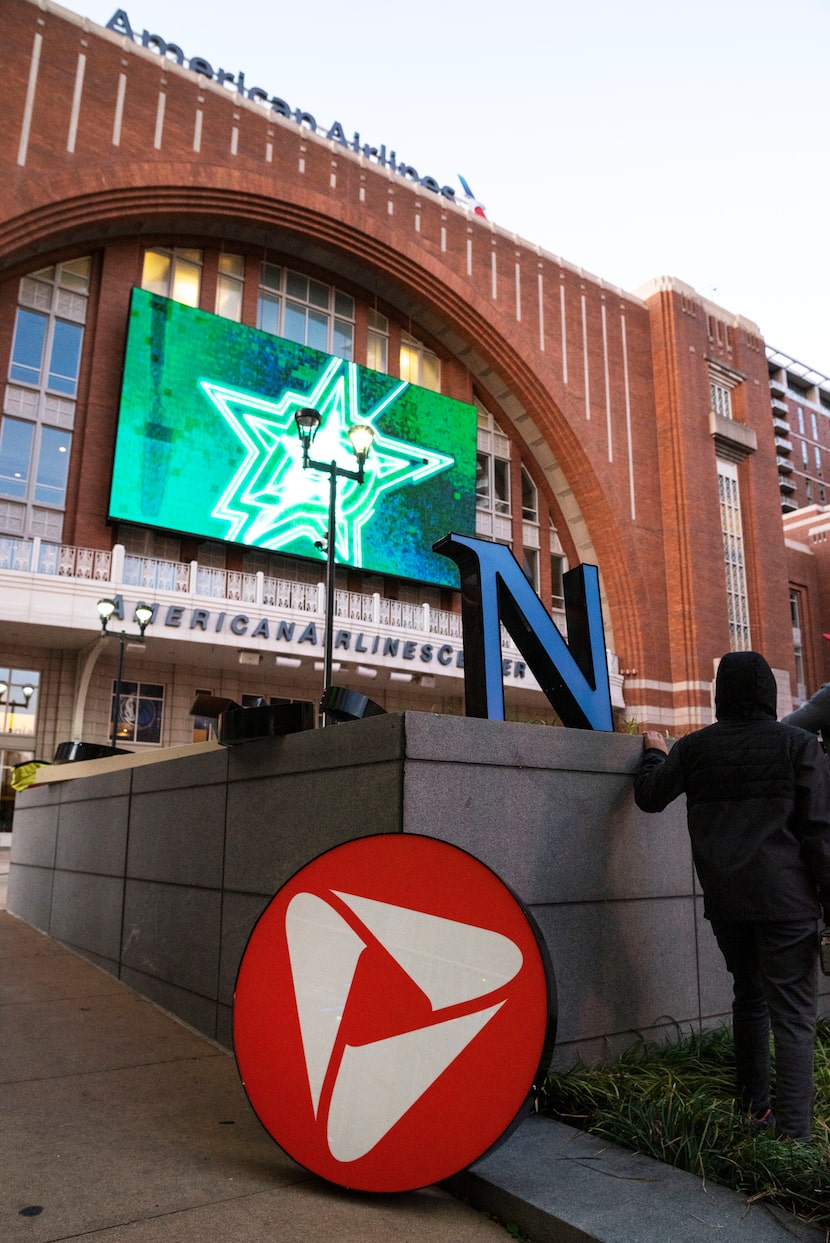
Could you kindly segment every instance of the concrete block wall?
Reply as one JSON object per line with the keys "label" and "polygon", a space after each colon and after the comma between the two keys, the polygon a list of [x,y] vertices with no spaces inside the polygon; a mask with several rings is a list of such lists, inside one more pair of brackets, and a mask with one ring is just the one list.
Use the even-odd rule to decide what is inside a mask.
{"label": "concrete block wall", "polygon": [[17,799],[7,906],[12,913],[69,945],[215,1040],[230,1046],[232,997],[238,965],[252,927],[274,892],[311,858],[343,841],[379,832],[422,833],[452,842],[487,863],[528,906],[547,942],[560,1000],[555,1065],[610,1060],[640,1035],[656,1039],[729,1019],[730,988],[696,890],[682,801],[656,816],[642,815],[633,803],[631,776],[639,761],[641,741],[629,736],[405,712],[226,750],[205,745],[177,758],[131,766],[131,757],[96,762],[96,772],[30,788]]}

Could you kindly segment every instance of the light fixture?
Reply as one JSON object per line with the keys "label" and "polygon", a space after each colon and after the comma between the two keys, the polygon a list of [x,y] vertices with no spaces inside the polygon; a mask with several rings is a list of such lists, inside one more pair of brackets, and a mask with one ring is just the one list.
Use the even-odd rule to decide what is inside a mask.
{"label": "light fixture", "polygon": [[14,733],[14,716],[15,710],[27,710],[31,699],[35,692],[35,686],[29,683],[25,684],[20,687],[23,698],[22,703],[12,699],[7,702],[6,697],[11,689],[9,683],[5,681],[0,681],[0,705],[6,710],[7,718],[5,723],[9,733]]}
{"label": "light fixture", "polygon": [[141,637],[144,638],[144,631],[153,618],[153,609],[144,602],[139,602],[134,611],[134,620],[139,627]]}
{"label": "light fixture", "polygon": [[311,446],[322,422],[322,417],[317,409],[305,407],[295,411],[295,421],[303,452],[302,464],[304,469],[318,470],[329,476],[329,500],[328,531],[326,539],[326,614],[324,640],[324,695],[320,705],[325,714],[326,692],[331,683],[332,665],[335,581],[336,515],[336,490],[338,477],[350,479],[362,486],[364,479],[365,464],[375,436],[374,430],[370,425],[361,423],[352,425],[347,434],[357,461],[357,471],[338,466],[335,460],[324,462],[311,459],[309,455]]}
{"label": "light fixture", "polygon": [[[133,620],[139,629],[139,636],[129,635],[123,630],[116,635],[119,641],[119,656],[115,687],[110,744],[111,748],[116,749],[116,743],[122,694],[124,652],[125,646],[129,641],[138,638],[143,646],[146,628],[153,620],[155,613],[154,608],[141,601],[135,606]],[[102,598],[97,603],[97,609],[101,623],[101,637],[110,637],[112,632],[108,631],[108,624],[118,609],[116,602],[110,598]]]}
{"label": "light fixture", "polygon": [[322,420],[320,413],[315,408],[301,408],[295,412],[295,421],[300,439],[303,452],[303,467],[307,468],[309,464],[309,452]]}
{"label": "light fixture", "polygon": [[[30,700],[35,692],[35,687],[27,683],[20,688],[24,699],[24,704],[9,701],[8,708],[27,708]],[[4,681],[0,681],[0,704],[5,703],[5,697],[9,690],[9,684]]]}
{"label": "light fixture", "polygon": [[113,600],[107,598],[97,601],[97,608],[102,627],[102,632],[107,634],[107,626],[110,619],[115,612],[117,606]]}
{"label": "light fixture", "polygon": [[324,691],[321,703],[321,711],[334,723],[357,720],[372,716],[385,714],[385,709],[360,692],[338,686],[329,686]]}
{"label": "light fixture", "polygon": [[268,704],[262,697],[256,705],[244,707],[227,697],[203,694],[198,696],[191,708],[191,715],[207,718],[214,723],[217,741],[223,746],[229,746],[260,741],[312,729],[314,725],[313,705],[306,701],[287,703]]}
{"label": "light fixture", "polygon": [[367,424],[353,424],[347,434],[358,462],[359,470],[363,469],[366,459],[371,448],[375,437],[375,429]]}

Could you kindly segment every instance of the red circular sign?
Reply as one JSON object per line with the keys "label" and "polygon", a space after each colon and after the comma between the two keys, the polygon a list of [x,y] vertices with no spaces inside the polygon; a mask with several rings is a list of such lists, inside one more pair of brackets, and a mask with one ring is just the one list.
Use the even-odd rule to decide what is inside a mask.
{"label": "red circular sign", "polygon": [[406,834],[390,834],[352,840],[317,857],[281,888],[255,925],[240,965],[234,1000],[234,1047],[241,1079],[257,1116],[282,1149],[309,1170],[344,1187],[381,1192],[409,1190],[445,1179],[478,1159],[509,1128],[524,1104],[546,1056],[553,997],[540,946],[527,914],[503,882],[475,857],[438,839]]}

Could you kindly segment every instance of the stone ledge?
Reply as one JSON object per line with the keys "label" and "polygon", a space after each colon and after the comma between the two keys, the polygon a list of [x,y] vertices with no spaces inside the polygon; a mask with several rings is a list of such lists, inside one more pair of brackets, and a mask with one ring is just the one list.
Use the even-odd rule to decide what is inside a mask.
{"label": "stone ledge", "polygon": [[524,1121],[497,1149],[445,1183],[449,1190],[478,1209],[515,1224],[534,1243],[683,1243],[720,1238],[725,1243],[825,1243],[825,1230],[803,1224],[789,1214],[760,1203],[748,1205],[744,1196],[544,1117],[532,1117]]}

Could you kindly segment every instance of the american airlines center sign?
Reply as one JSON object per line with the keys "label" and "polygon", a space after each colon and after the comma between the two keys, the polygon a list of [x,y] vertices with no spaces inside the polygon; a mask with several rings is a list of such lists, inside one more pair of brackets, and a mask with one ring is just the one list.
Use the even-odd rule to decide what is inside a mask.
{"label": "american airlines center sign", "polygon": [[234,1046],[239,1070],[250,1101],[264,1127],[287,1153],[306,1168],[338,1185],[376,1193],[409,1190],[445,1179],[481,1157],[518,1118],[548,1060],[555,1027],[555,992],[541,943],[529,916],[504,883],[473,856],[438,839],[406,834],[389,834],[352,840],[315,858],[278,892],[256,924],[240,965],[234,1004]]}
{"label": "american airlines center sign", "polygon": [[284,99],[257,85],[248,85],[243,71],[231,72],[221,67],[215,68],[204,56],[187,56],[180,45],[146,29],[135,31],[125,9],[117,9],[106,25],[107,29],[190,70],[243,98],[261,105],[274,114],[313,132],[321,132],[325,138],[377,165],[413,182],[451,202],[455,202],[455,188],[440,182],[430,175],[424,175],[383,142],[375,146],[363,140],[357,131],[349,137],[344,126],[337,120],[321,130],[314,116],[303,108],[293,107]]}

